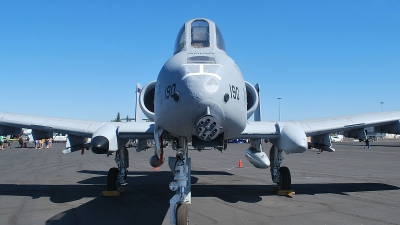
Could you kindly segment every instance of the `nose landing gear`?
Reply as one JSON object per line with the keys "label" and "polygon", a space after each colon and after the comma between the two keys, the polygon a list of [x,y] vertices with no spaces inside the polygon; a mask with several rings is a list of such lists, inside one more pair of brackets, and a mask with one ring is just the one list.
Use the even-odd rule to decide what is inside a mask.
{"label": "nose landing gear", "polygon": [[170,220],[171,224],[180,225],[185,225],[189,223],[188,216],[188,204],[191,204],[191,184],[190,177],[191,165],[191,161],[188,157],[188,151],[187,140],[183,138],[180,138],[178,143],[179,147],[178,146],[176,157],[169,157],[169,166],[171,170],[174,175],[174,180],[170,184],[170,190],[175,191],[175,195],[170,199]]}

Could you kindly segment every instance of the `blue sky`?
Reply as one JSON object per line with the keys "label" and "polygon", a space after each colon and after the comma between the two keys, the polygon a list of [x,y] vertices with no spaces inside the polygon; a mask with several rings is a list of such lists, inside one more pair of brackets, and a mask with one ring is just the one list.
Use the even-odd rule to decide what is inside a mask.
{"label": "blue sky", "polygon": [[187,20],[198,17],[208,18],[216,22],[224,36],[227,52],[238,64],[246,80],[253,84],[260,82],[263,114],[263,120],[278,120],[278,97],[281,97],[281,120],[297,120],[381,111],[381,101],[384,111],[400,109],[399,89],[400,71],[400,1],[392,0],[262,1],[57,1],[38,1],[1,1],[0,6],[0,93],[3,99],[0,111],[103,121],[112,120],[119,111],[122,117],[134,115],[135,95],[135,85],[139,82],[143,86],[156,78],[163,64],[172,56],[174,42],[179,29]]}

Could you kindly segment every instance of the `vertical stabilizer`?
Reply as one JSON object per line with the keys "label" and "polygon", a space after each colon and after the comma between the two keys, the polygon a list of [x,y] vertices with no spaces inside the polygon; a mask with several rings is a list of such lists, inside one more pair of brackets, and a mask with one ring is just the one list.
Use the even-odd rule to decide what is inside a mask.
{"label": "vertical stabilizer", "polygon": [[257,109],[255,110],[254,117],[254,121],[261,121],[261,102],[260,89],[260,85],[257,83],[255,86],[255,88],[257,92],[258,96],[258,101],[259,99]]}
{"label": "vertical stabilizer", "polygon": [[140,84],[138,83],[137,82],[136,91],[136,97],[135,114],[135,122],[142,122],[142,114],[139,104],[139,100],[140,94],[142,89]]}

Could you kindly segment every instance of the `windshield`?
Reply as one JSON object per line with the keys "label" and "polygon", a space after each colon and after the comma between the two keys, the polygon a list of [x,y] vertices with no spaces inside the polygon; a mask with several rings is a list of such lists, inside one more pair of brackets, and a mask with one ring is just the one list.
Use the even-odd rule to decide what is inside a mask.
{"label": "windshield", "polygon": [[220,49],[225,51],[226,52],[225,44],[224,39],[222,35],[222,34],[217,26],[216,27],[216,35],[217,47]]}
{"label": "windshield", "polygon": [[183,25],[180,30],[177,36],[174,49],[174,54],[175,54],[180,51],[185,47],[185,25]]}
{"label": "windshield", "polygon": [[195,20],[197,21],[193,21],[191,27],[191,46],[195,48],[201,48],[208,47],[210,46],[209,29],[209,23],[203,20]]}

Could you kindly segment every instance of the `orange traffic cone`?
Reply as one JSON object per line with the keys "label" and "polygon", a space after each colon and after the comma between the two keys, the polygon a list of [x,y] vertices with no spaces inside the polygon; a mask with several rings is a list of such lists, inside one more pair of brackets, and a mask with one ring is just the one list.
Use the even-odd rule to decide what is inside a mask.
{"label": "orange traffic cone", "polygon": [[238,168],[243,168],[242,161],[243,160],[239,159],[239,163]]}

